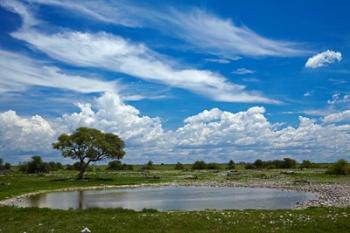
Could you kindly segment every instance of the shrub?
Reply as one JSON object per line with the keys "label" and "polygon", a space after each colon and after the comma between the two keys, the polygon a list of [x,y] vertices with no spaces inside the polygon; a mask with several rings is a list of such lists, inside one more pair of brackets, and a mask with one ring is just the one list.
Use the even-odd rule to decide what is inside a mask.
{"label": "shrub", "polygon": [[264,169],[262,168],[269,169],[281,168],[286,169],[295,168],[297,165],[297,161],[290,158],[285,158],[282,160],[277,160],[267,161],[263,161],[259,159],[255,161],[255,162],[251,164],[249,163],[245,165],[245,168],[248,169]]}
{"label": "shrub", "polygon": [[309,160],[303,160],[301,164],[300,165],[300,169],[309,168],[313,168],[314,167],[313,163]]}
{"label": "shrub", "polygon": [[3,159],[0,158],[0,171],[5,170],[9,170],[11,168],[11,164],[9,163],[5,163],[5,165]]}
{"label": "shrub", "polygon": [[4,168],[6,170],[10,170],[11,168],[11,164],[9,163],[5,163]]}
{"label": "shrub", "polygon": [[30,173],[48,173],[49,171],[49,167],[48,163],[43,162],[40,156],[33,156],[31,161],[25,163],[20,165],[19,170],[23,172]]}
{"label": "shrub", "polygon": [[111,170],[122,170],[122,164],[120,160],[115,160],[113,161],[112,161],[108,163],[108,168],[106,169]]}
{"label": "shrub", "polygon": [[178,170],[183,170],[184,168],[183,164],[179,162],[175,165],[175,168],[173,169]]}
{"label": "shrub", "polygon": [[265,166],[266,166],[262,160],[258,159],[259,160],[256,160],[253,164],[255,168],[260,169],[261,169]]}
{"label": "shrub", "polygon": [[107,169],[110,170],[133,170],[133,166],[132,165],[122,164],[123,163],[119,160],[115,160],[110,162],[109,161]]}
{"label": "shrub", "polygon": [[345,175],[350,174],[350,167],[347,161],[343,159],[341,159],[339,160],[331,166],[329,168],[326,172],[328,174],[341,175]]}
{"label": "shrub", "polygon": [[207,168],[206,163],[202,160],[198,160],[192,165],[192,169],[197,170],[202,170]]}
{"label": "shrub", "polygon": [[154,169],[153,162],[152,161],[148,161],[148,163],[143,166],[142,169],[143,170],[153,170]]}
{"label": "shrub", "polygon": [[206,169],[216,169],[216,170],[220,169],[220,166],[216,163],[208,163],[206,167]]}
{"label": "shrub", "polygon": [[227,169],[235,169],[235,162],[232,160],[231,159],[228,163]]}
{"label": "shrub", "polygon": [[61,163],[57,162],[49,162],[48,165],[50,171],[56,171],[62,169],[63,169],[63,165]]}
{"label": "shrub", "polygon": [[248,163],[245,165],[245,169],[256,169],[256,168],[253,164],[249,163]]}

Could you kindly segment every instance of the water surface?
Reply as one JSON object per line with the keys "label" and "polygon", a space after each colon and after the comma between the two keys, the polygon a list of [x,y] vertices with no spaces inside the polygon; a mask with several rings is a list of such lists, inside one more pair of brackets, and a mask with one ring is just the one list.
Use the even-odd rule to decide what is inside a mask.
{"label": "water surface", "polygon": [[44,207],[56,209],[83,209],[99,207],[100,208],[115,208],[120,207],[129,209],[140,210],[144,208],[153,208],[161,211],[176,210],[193,210],[216,209],[286,209],[293,208],[297,202],[302,202],[317,198],[316,194],[292,191],[283,191],[279,189],[263,188],[214,187],[203,186],[167,186],[163,187],[152,187],[91,190],[44,193],[24,198],[14,204],[20,207]]}

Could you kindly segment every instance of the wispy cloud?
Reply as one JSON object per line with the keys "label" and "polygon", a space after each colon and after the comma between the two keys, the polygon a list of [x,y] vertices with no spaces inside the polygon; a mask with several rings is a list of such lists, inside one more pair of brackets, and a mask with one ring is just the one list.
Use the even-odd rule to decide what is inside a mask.
{"label": "wispy cloud", "polygon": [[305,64],[305,67],[308,68],[314,69],[324,67],[336,62],[340,62],[342,59],[342,55],[340,52],[336,52],[331,50],[327,50],[327,51],[322,52],[315,55],[309,58]]}
{"label": "wispy cloud", "polygon": [[105,23],[109,23],[119,25],[130,27],[138,27],[142,25],[139,17],[133,17],[133,15],[138,15],[142,9],[143,13],[146,10],[132,4],[127,1],[123,0],[113,1],[102,1],[86,0],[82,1],[60,0],[25,0],[26,2],[52,6],[59,7],[68,10],[84,17],[87,17],[93,20],[97,20]]}
{"label": "wispy cloud", "polygon": [[162,9],[158,10],[152,6],[138,2],[138,5],[130,1],[119,1],[115,2],[105,1],[85,1],[77,3],[72,1],[58,0],[29,0],[32,2],[57,6],[70,10],[78,14],[82,14],[99,21],[138,27],[151,27],[156,29],[167,35],[182,39],[202,53],[206,53],[216,55],[220,57],[234,58],[238,55],[255,57],[262,56],[288,57],[305,55],[311,53],[303,44],[287,41],[270,39],[258,34],[246,26],[236,24],[230,19],[220,17],[196,7],[184,9],[177,9],[171,6],[166,6],[162,5]]}
{"label": "wispy cloud", "polygon": [[180,65],[176,65],[176,61],[170,61],[141,43],[135,43],[118,36],[102,32],[98,33],[86,33],[71,31],[65,31],[58,33],[50,34],[31,28],[24,28],[11,34],[15,38],[25,41],[35,48],[40,50],[55,59],[74,66],[100,68],[122,73],[145,80],[164,84],[173,87],[186,89],[218,101],[233,102],[252,102],[279,103],[279,101],[268,98],[256,93],[247,91],[244,86],[235,84],[228,81],[223,75],[206,70],[201,70],[189,68],[184,68]]}
{"label": "wispy cloud", "polygon": [[117,83],[115,82],[99,80],[94,78],[78,76],[66,73],[58,68],[43,62],[37,61],[22,55],[8,51],[0,50],[0,92],[20,91],[33,86],[50,87],[65,89],[82,93],[105,92],[117,92],[118,88]]}
{"label": "wispy cloud", "polygon": [[250,69],[244,68],[239,68],[235,70],[231,72],[231,73],[235,74],[240,75],[252,74],[256,72],[255,71]]}
{"label": "wispy cloud", "polygon": [[270,56],[283,57],[298,56],[306,54],[310,52],[300,44],[292,42],[269,39],[256,33],[251,29],[245,26],[239,26],[229,19],[224,19],[197,8],[194,8],[190,10],[177,10],[173,9],[170,14],[165,14],[160,17],[164,19],[164,21],[155,22],[162,26],[161,27],[162,31],[181,38],[189,43],[193,46],[203,51],[221,56],[232,57],[239,55],[256,57],[259,56]]}

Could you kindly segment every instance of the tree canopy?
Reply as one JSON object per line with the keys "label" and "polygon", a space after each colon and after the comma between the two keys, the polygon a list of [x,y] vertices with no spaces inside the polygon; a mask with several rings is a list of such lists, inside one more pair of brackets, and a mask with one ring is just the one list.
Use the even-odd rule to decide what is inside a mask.
{"label": "tree canopy", "polygon": [[71,134],[62,134],[58,137],[58,141],[52,144],[53,148],[61,151],[63,156],[76,160],[79,160],[80,164],[80,171],[78,177],[79,179],[83,178],[84,173],[86,169],[90,163],[106,159],[121,159],[125,155],[124,148],[125,145],[122,139],[120,139],[117,135],[110,133],[104,133],[97,129],[82,127],[77,129]]}

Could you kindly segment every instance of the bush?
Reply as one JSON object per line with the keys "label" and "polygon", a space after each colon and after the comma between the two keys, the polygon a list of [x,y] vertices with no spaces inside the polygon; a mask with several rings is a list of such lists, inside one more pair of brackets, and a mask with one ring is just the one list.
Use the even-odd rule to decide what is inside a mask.
{"label": "bush", "polygon": [[256,168],[253,164],[249,163],[248,163],[245,165],[245,169],[256,169]]}
{"label": "bush", "polygon": [[263,161],[259,159],[255,161],[255,162],[251,164],[251,163],[246,164],[245,167],[247,169],[278,169],[276,168],[283,169],[288,169],[295,168],[297,165],[297,161],[290,158],[285,158],[282,160]]}
{"label": "bush", "polygon": [[33,156],[31,161],[28,162],[20,165],[19,170],[23,172],[30,173],[48,173],[49,171],[49,167],[48,163],[43,162],[40,156]]}
{"label": "bush", "polygon": [[122,164],[120,160],[115,160],[113,161],[112,161],[108,163],[108,168],[106,169],[111,170],[122,170]]}
{"label": "bush", "polygon": [[255,168],[260,169],[261,169],[266,166],[266,162],[264,165],[264,162],[262,160],[258,159],[259,160],[256,160],[253,164]]}
{"label": "bush", "polygon": [[133,166],[132,165],[122,164],[123,163],[119,160],[115,160],[110,162],[109,161],[107,169],[110,170],[115,170],[113,171],[122,170],[133,170]]}
{"label": "bush", "polygon": [[51,171],[55,171],[63,169],[63,165],[61,163],[57,162],[49,162],[48,164],[50,172]]}
{"label": "bush", "polygon": [[231,169],[229,170],[235,169],[235,162],[232,160],[231,159],[228,163],[227,169]]}
{"label": "bush", "polygon": [[343,159],[341,159],[336,162],[336,163],[329,167],[329,169],[325,172],[328,174],[341,175],[345,175],[350,174],[350,167],[347,161]]}
{"label": "bush", "polygon": [[208,163],[206,167],[206,169],[213,169],[217,170],[221,168],[220,167],[217,163]]}
{"label": "bush", "polygon": [[11,168],[11,164],[9,163],[5,163],[5,165],[3,159],[0,158],[0,171],[5,170],[9,170]]}
{"label": "bush", "polygon": [[179,162],[175,165],[175,168],[173,169],[178,170],[183,170],[184,168],[183,164]]}
{"label": "bush", "polygon": [[9,163],[5,163],[4,168],[6,170],[10,170],[11,168],[11,164]]}
{"label": "bush", "polygon": [[301,164],[300,165],[300,169],[309,168],[313,168],[314,166],[314,165],[311,161],[307,160],[303,160]]}
{"label": "bush", "polygon": [[142,169],[143,170],[153,170],[154,169],[153,162],[152,161],[148,161],[148,163],[143,166]]}
{"label": "bush", "polygon": [[206,163],[202,160],[198,160],[192,165],[192,169],[197,170],[202,170],[207,168]]}

